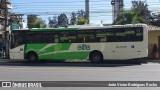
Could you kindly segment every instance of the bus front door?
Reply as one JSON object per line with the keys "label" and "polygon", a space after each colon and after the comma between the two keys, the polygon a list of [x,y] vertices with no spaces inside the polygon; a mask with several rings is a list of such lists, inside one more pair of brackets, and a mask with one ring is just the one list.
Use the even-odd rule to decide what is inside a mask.
{"label": "bus front door", "polygon": [[15,48],[11,49],[10,50],[10,59],[24,59],[24,45],[22,45]]}

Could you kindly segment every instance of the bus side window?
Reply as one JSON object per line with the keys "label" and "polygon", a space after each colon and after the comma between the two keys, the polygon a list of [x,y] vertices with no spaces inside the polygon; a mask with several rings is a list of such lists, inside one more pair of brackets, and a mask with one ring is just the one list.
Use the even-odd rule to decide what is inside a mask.
{"label": "bus side window", "polygon": [[101,38],[96,37],[95,42],[99,42],[104,40],[99,39]]}
{"label": "bus side window", "polygon": [[97,30],[96,32],[96,36],[95,41],[98,42],[106,42],[106,34],[104,30]]}
{"label": "bus side window", "polygon": [[80,43],[84,43],[86,40],[86,34],[82,33],[83,34],[79,33],[78,33],[77,37],[77,41]]}
{"label": "bus side window", "polygon": [[80,43],[94,42],[95,42],[95,30],[81,30],[77,32],[77,39],[79,42]]}
{"label": "bus side window", "polygon": [[106,37],[106,42],[115,42],[116,38],[115,37],[114,30],[112,29],[108,31],[107,30],[105,31]]}
{"label": "bus side window", "polygon": [[114,42],[115,41],[115,37],[113,36],[107,36],[106,41],[109,42]]}
{"label": "bus side window", "polygon": [[75,43],[77,38],[77,35],[75,31],[62,31],[59,33],[60,37],[60,42],[65,43]]}
{"label": "bus side window", "polygon": [[68,41],[70,43],[76,43],[76,42],[77,37],[76,34],[71,34],[73,33],[69,34]]}
{"label": "bus side window", "polygon": [[143,41],[143,28],[141,27],[142,28],[138,27],[140,28],[136,28],[136,40],[139,41]]}
{"label": "bus side window", "polygon": [[77,42],[82,43],[86,40],[83,38],[77,38]]}
{"label": "bus side window", "polygon": [[115,41],[118,42],[125,42],[126,40],[126,36],[125,29],[123,28],[117,28],[115,34]]}

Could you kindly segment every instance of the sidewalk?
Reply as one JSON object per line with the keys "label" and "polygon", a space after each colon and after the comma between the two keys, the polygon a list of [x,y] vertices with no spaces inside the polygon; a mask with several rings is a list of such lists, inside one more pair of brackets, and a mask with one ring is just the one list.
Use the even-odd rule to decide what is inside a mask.
{"label": "sidewalk", "polygon": [[138,61],[142,62],[146,62],[147,64],[147,62],[160,63],[160,58],[152,59],[154,58],[144,58]]}
{"label": "sidewalk", "polygon": [[151,62],[160,63],[160,59],[148,59],[148,62]]}

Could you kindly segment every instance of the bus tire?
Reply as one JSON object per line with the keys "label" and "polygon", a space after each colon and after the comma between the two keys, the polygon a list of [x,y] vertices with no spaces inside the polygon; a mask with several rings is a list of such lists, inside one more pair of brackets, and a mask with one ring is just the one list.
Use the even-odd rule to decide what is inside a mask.
{"label": "bus tire", "polygon": [[34,52],[29,52],[27,55],[27,60],[28,58],[29,62],[38,62],[38,55]]}
{"label": "bus tire", "polygon": [[102,63],[103,61],[103,56],[101,52],[97,51],[94,51],[90,53],[89,58],[90,59],[92,63]]}

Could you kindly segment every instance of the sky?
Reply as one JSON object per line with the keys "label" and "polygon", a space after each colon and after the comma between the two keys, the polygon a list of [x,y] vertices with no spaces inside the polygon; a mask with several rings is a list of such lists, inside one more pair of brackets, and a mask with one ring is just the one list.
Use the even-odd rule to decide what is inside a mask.
{"label": "sky", "polygon": [[[76,12],[81,9],[85,11],[85,0],[11,0],[12,2],[12,7],[11,12],[19,14],[23,14],[25,15],[24,18],[26,21],[26,15],[31,14],[39,14],[42,19],[46,21],[47,24],[48,22],[48,17],[51,17],[60,15],[61,13],[65,13],[70,20],[70,15],[72,11]],[[111,0],[90,0],[90,23],[93,24],[100,24],[102,20],[104,24],[111,24],[112,22],[112,9]],[[150,10],[153,12],[160,12],[160,0],[140,0],[142,1],[146,1],[149,6],[149,10]],[[124,0],[124,8],[126,9],[130,9],[132,4],[130,2],[134,0]],[[139,0],[135,0],[137,1]]]}

